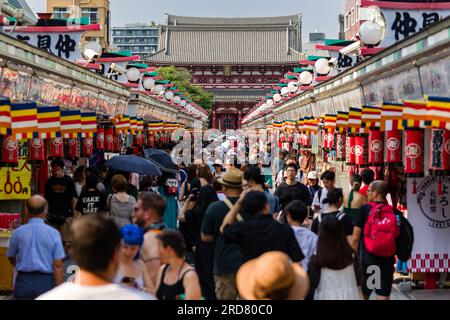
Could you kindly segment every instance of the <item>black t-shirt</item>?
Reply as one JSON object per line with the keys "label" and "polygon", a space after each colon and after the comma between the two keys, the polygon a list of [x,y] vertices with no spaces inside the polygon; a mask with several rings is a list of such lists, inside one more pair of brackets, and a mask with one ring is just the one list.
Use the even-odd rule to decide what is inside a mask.
{"label": "black t-shirt", "polygon": [[[353,230],[354,226],[352,221],[350,217],[344,213],[340,211],[336,211],[334,212],[333,212],[321,214],[321,219],[323,219],[326,215],[331,214],[332,214],[339,217],[338,218],[344,225],[344,229],[346,236],[350,236],[353,234]],[[315,218],[313,222],[311,227],[311,231],[318,235],[319,231],[320,221],[319,223],[319,218]]]}
{"label": "black t-shirt", "polygon": [[47,181],[45,188],[45,198],[48,202],[48,212],[50,216],[69,217],[73,216],[72,207],[72,199],[77,197],[76,189],[75,184],[72,178],[68,176],[65,176],[61,178],[57,178],[52,176]]}
{"label": "black t-shirt", "polygon": [[[354,222],[354,226],[362,229],[361,236],[361,241],[359,247],[360,260],[364,265],[377,264],[389,264],[393,265],[395,262],[395,256],[387,257],[382,257],[376,256],[367,252],[364,243],[364,230],[365,224],[368,219],[372,207],[368,203],[360,208],[359,212],[356,216]],[[394,208],[394,213],[402,215],[398,210]]]}
{"label": "black t-shirt", "polygon": [[91,191],[82,191],[79,197],[77,202],[76,209],[79,212],[83,215],[88,214],[95,214],[101,212],[106,212],[106,207],[107,197],[106,193],[102,192],[98,190]]}
{"label": "black t-shirt", "polygon": [[256,215],[248,220],[241,222],[237,222],[232,225],[228,225],[224,231],[225,242],[239,243],[243,254],[244,262],[257,258],[266,252],[277,251],[283,252],[290,256],[292,262],[299,262],[304,259],[304,255],[299,246],[292,228],[288,225],[276,222],[271,215]]}
{"label": "black t-shirt", "polygon": [[[214,258],[214,274],[232,274],[236,272],[243,263],[242,253],[240,247],[237,243],[226,243],[224,237],[220,232],[220,228],[226,215],[230,210],[224,202],[220,201],[211,204],[206,211],[202,227],[202,233],[206,235],[213,235],[216,243]],[[229,198],[233,205],[237,202],[238,198],[237,197]]]}
{"label": "black t-shirt", "polygon": [[295,200],[300,200],[306,204],[310,203],[310,194],[308,188],[303,184],[299,182],[293,185],[288,185],[285,181],[276,189],[275,195],[278,196],[281,205],[283,209],[291,202]]}

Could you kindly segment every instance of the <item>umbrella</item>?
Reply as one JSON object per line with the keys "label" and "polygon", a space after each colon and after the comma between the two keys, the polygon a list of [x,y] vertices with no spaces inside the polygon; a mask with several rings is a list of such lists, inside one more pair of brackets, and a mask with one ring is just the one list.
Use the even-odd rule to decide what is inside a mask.
{"label": "umbrella", "polygon": [[112,158],[108,161],[106,165],[110,168],[126,172],[131,172],[143,175],[152,176],[161,176],[162,174],[161,170],[152,162],[148,160],[138,156],[134,155],[119,155],[121,156],[116,156]]}
{"label": "umbrella", "polygon": [[177,174],[179,170],[177,165],[172,160],[171,156],[162,150],[156,149],[145,149],[144,152],[145,158],[151,160],[162,172]]}

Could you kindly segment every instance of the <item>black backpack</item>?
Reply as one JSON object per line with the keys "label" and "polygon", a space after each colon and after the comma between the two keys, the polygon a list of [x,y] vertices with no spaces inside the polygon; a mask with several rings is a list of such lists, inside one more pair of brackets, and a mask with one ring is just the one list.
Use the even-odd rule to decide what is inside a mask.
{"label": "black backpack", "polygon": [[407,262],[410,258],[412,253],[414,241],[414,230],[412,226],[407,219],[400,215],[400,233],[397,239],[396,252],[397,257],[403,262]]}

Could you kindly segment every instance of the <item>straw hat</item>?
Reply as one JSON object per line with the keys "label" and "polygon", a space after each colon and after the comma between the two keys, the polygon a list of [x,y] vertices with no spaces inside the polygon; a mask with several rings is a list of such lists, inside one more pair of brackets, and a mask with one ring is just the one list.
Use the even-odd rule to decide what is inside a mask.
{"label": "straw hat", "polygon": [[233,168],[229,168],[222,177],[216,181],[225,186],[233,188],[239,188],[243,186],[242,181],[243,183],[243,173],[239,169]]}
{"label": "straw hat", "polygon": [[269,252],[259,257],[244,264],[239,270],[237,274],[237,286],[240,296],[247,300],[268,300],[271,294],[285,290],[289,290],[287,296],[286,300],[303,300],[307,294],[309,289],[309,280],[307,274],[299,263],[292,263],[287,255],[281,252]]}

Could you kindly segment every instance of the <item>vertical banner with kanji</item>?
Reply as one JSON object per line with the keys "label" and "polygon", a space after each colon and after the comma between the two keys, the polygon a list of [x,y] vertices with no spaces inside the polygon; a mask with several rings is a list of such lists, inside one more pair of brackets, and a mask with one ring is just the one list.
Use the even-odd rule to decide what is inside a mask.
{"label": "vertical banner with kanji", "polygon": [[408,196],[407,200],[408,206],[408,219],[414,228],[415,240],[411,259],[409,265],[411,272],[431,273],[438,272],[449,272],[450,266],[450,176],[442,177],[436,177],[431,176],[423,178],[408,178]]}
{"label": "vertical banner with kanji", "polygon": [[19,163],[18,167],[12,168],[8,168],[4,167],[0,168],[0,200],[28,200],[31,196],[31,190],[30,186],[31,176],[31,165],[27,163],[28,155],[28,146],[25,139],[19,142],[18,150],[19,148]]}

